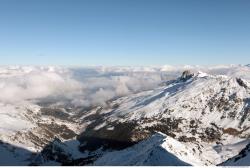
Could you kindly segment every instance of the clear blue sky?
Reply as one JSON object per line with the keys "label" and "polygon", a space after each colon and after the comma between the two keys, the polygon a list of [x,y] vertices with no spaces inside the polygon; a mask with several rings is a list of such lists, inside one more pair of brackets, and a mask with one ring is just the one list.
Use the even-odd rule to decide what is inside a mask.
{"label": "clear blue sky", "polygon": [[250,63],[250,0],[0,0],[0,64],[32,64],[37,65],[41,64],[76,65],[153,65],[176,64],[243,64]]}

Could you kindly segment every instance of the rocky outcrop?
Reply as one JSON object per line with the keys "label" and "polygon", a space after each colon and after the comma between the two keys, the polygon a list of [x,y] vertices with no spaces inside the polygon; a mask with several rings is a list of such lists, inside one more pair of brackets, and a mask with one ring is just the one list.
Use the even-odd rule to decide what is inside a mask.
{"label": "rocky outcrop", "polygon": [[241,86],[245,88],[248,88],[247,84],[240,78],[236,78],[237,83]]}
{"label": "rocky outcrop", "polygon": [[190,70],[185,70],[182,74],[180,78],[180,80],[185,81],[186,81],[194,76],[194,72],[193,74]]}

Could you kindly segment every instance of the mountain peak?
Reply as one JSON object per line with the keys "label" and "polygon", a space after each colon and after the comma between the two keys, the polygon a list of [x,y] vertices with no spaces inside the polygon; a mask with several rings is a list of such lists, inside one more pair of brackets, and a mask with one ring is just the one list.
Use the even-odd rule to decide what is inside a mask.
{"label": "mountain peak", "polygon": [[191,70],[185,70],[184,72],[183,70],[182,76],[181,74],[180,80],[184,81],[184,82],[194,77],[200,78],[207,77],[212,77],[212,75],[206,73],[201,71],[195,72],[189,71]]}
{"label": "mountain peak", "polygon": [[182,81],[186,81],[193,77],[194,75],[194,73],[189,70],[185,70],[185,72],[184,70],[180,78]]}

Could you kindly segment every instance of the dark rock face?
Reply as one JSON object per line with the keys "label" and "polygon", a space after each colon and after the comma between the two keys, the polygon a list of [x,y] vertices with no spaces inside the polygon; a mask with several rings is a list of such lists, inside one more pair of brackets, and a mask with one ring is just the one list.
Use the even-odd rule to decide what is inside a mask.
{"label": "dark rock face", "polygon": [[244,81],[240,78],[236,78],[237,83],[241,86],[247,89],[247,86]]}
{"label": "dark rock face", "polygon": [[186,81],[194,76],[194,73],[190,72],[192,71],[187,70],[183,72],[180,78],[182,81]]}
{"label": "dark rock face", "polygon": [[64,112],[60,109],[54,108],[48,108],[44,107],[40,109],[42,115],[52,116],[53,117],[63,120],[68,120],[70,119],[70,115],[69,114]]}
{"label": "dark rock face", "polygon": [[192,142],[196,141],[196,138],[194,137],[188,137],[184,135],[185,136],[181,136],[177,139],[181,142]]}

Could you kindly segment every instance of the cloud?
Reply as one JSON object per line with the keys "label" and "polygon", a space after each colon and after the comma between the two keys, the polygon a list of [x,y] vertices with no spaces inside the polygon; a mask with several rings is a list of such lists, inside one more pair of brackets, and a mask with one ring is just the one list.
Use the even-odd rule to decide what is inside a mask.
{"label": "cloud", "polygon": [[27,67],[12,66],[0,67],[0,102],[13,103],[21,101],[49,101],[53,100],[53,103],[66,103],[63,101],[66,101],[72,105],[77,106],[105,105],[106,101],[118,97],[127,95],[145,90],[152,89],[156,87],[165,80],[175,78],[180,75],[183,70],[190,69],[196,71],[203,71],[207,73],[235,76],[249,78],[250,74],[250,68],[243,66],[212,66],[208,67],[204,66],[183,66],[143,67],[96,67],[74,68],[47,66],[43,67],[25,66]]}
{"label": "cloud", "polygon": [[66,95],[70,95],[70,94],[82,89],[82,84],[66,76],[63,76],[59,74],[54,72],[44,71],[35,71],[37,72],[26,73],[8,77],[1,77],[0,80],[0,90],[1,92],[0,97],[0,101],[5,102],[11,102],[27,100],[32,99],[36,99],[45,97],[53,95],[59,96]]}
{"label": "cloud", "polygon": [[85,101],[81,100],[72,100],[72,103],[76,104],[81,105],[80,103],[82,103],[82,105],[104,105],[106,101],[114,98],[127,95],[133,93],[154,88],[155,87],[160,83],[162,82],[161,74],[157,73],[158,74],[152,73],[126,73],[128,72],[120,74],[115,73],[109,74],[111,73],[98,73],[98,75],[97,76],[84,78],[84,80],[82,80],[82,83],[84,90],[81,96],[82,96]]}
{"label": "cloud", "polygon": [[0,102],[13,103],[20,101],[44,100],[53,98],[53,101],[58,102],[65,100],[70,101],[73,105],[78,106],[104,105],[106,101],[116,97],[122,96],[155,87],[161,82],[161,75],[154,73],[131,72],[128,70],[125,72],[114,72],[116,71],[101,72],[97,69],[93,68],[91,70],[82,68],[80,69],[74,69],[59,67],[0,67]]}

